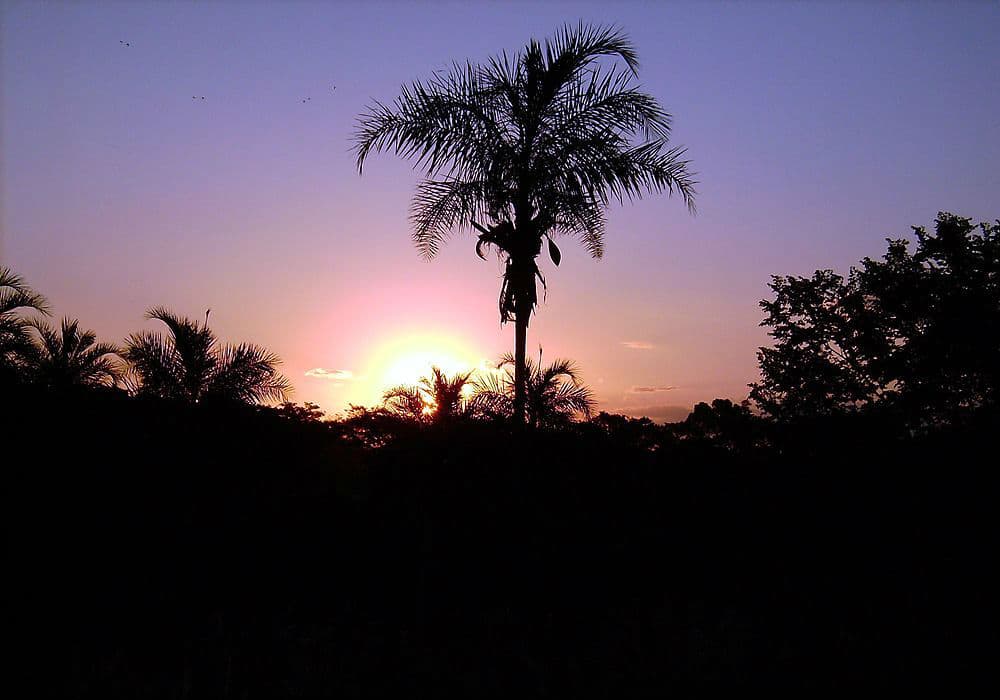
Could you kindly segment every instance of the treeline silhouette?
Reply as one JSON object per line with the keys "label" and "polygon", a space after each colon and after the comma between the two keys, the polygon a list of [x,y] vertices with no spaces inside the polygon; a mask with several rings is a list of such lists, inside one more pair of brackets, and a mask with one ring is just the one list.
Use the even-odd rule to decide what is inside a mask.
{"label": "treeline silhouette", "polygon": [[[511,376],[497,378],[499,411],[477,412],[450,378],[435,372],[417,392],[422,408],[360,407],[329,421],[314,404],[258,405],[264,394],[222,396],[191,376],[184,392],[116,390],[107,382],[51,383],[8,361],[0,410],[3,439],[6,623],[14,647],[11,666],[38,695],[84,698],[436,696],[450,691],[480,697],[658,694],[691,687],[707,692],[741,684],[797,689],[962,685],[991,680],[997,643],[995,553],[997,317],[1000,313],[1000,228],[942,214],[933,233],[918,229],[915,251],[894,240],[881,261],[866,260],[845,279],[825,271],[808,278],[774,278],[774,299],[762,302],[775,344],[761,351],[761,378],[744,404],[723,399],[697,405],[685,421],[669,424],[601,412],[587,420],[511,420]],[[33,293],[6,271],[2,345],[8,359],[33,342],[10,304]],[[183,333],[204,340],[207,323],[171,324],[161,346],[194,356]],[[448,405],[447,419],[434,419],[435,407]]]}

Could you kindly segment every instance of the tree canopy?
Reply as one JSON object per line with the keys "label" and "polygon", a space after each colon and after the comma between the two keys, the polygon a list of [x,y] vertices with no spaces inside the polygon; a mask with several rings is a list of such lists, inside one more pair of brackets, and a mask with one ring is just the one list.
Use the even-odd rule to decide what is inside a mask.
{"label": "tree canopy", "polygon": [[770,284],[775,299],[761,301],[775,346],[759,349],[761,381],[751,385],[751,397],[765,412],[783,418],[877,409],[895,413],[914,428],[956,420],[977,409],[996,407],[1000,366],[1000,222],[974,225],[970,219],[943,212],[938,215],[933,232],[914,226],[915,248],[905,239],[888,239],[888,250],[880,260],[865,258],[844,277],[831,270],[817,270],[811,277],[775,276]]}

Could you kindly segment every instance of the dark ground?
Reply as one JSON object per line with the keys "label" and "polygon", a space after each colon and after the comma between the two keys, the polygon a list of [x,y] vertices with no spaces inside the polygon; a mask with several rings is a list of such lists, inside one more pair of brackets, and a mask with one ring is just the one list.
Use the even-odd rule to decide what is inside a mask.
{"label": "dark ground", "polygon": [[656,452],[638,448],[646,437],[591,427],[521,436],[501,427],[476,424],[397,431],[387,447],[371,450],[322,425],[304,424],[252,409],[190,407],[97,394],[59,395],[10,390],[1,406],[6,630],[15,649],[10,677],[29,683],[34,697],[115,698],[423,697],[454,691],[481,698],[661,695],[671,689],[762,685],[798,689],[958,685],[994,681],[999,639],[994,617],[997,477],[994,421],[915,440],[877,439],[869,428],[834,423],[778,433],[768,446],[724,448],[719,440],[666,441]]}

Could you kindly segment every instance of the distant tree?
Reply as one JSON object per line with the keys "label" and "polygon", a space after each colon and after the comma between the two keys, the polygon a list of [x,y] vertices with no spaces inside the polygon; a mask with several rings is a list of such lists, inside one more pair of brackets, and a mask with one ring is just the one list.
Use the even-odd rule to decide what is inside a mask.
{"label": "distant tree", "polygon": [[519,53],[492,58],[486,65],[466,64],[405,88],[391,106],[377,101],[361,119],[354,139],[359,172],[372,152],[389,151],[415,162],[427,178],[419,184],[411,209],[414,242],[422,255],[430,260],[454,228],[469,227],[479,231],[476,254],[492,246],[505,266],[499,301],[500,322],[515,321],[513,416],[522,421],[527,400],[526,332],[538,298],[536,280],[543,280],[536,262],[545,240],[552,260],[557,266],[562,256],[553,239],[557,235],[577,236],[594,259],[604,255],[605,210],[610,200],[639,199],[644,193],[677,192],[693,210],[695,187],[681,148],[668,148],[672,119],[656,100],[636,86],[638,63],[634,47],[621,31],[582,24],[567,27],[542,43],[532,39]]}
{"label": "distant tree", "polygon": [[25,355],[26,373],[32,382],[52,388],[66,388],[80,386],[116,386],[124,369],[117,356],[121,351],[117,346],[107,343],[98,343],[94,332],[89,330],[80,331],[79,320],[64,318],[58,330],[43,321],[33,320],[28,323],[35,332],[31,349]]}
{"label": "distant tree", "polygon": [[601,411],[598,415],[591,418],[590,425],[620,444],[631,445],[643,450],[656,451],[676,441],[670,426],[655,423],[648,417],[633,417]]}
{"label": "distant tree", "polygon": [[888,250],[881,260],[865,259],[844,278],[829,270],[818,271],[811,277],[774,277],[770,286],[776,298],[760,302],[775,346],[759,349],[761,381],[751,385],[751,399],[768,414],[786,418],[879,409],[896,412],[914,426],[948,422],[968,412],[997,405],[1000,376],[1000,223],[973,225],[970,219],[940,212],[933,234],[915,226],[916,248],[912,253],[905,239],[888,239]]}
{"label": "distant tree", "polygon": [[33,344],[30,329],[30,319],[22,315],[26,311],[34,311],[48,316],[48,304],[44,297],[28,287],[22,278],[14,273],[10,268],[0,266],[0,381],[14,379],[23,369],[25,357],[33,352]]}
{"label": "distant tree", "polygon": [[[589,418],[596,404],[590,389],[582,384],[577,367],[571,360],[557,359],[550,365],[542,367],[540,355],[538,364],[529,359],[527,363],[526,392],[526,421],[529,426],[537,428],[544,427],[548,428],[565,426],[578,416]],[[473,385],[472,409],[481,416],[516,420],[516,385],[514,373],[515,359],[511,354],[504,354],[497,365],[502,374],[489,374],[479,378]]]}
{"label": "distant tree", "polygon": [[291,386],[275,367],[281,362],[277,355],[253,344],[221,345],[206,323],[202,323],[178,316],[163,307],[157,307],[147,311],[146,318],[159,320],[167,326],[168,336],[148,332],[132,335],[127,339],[124,355],[132,367],[132,390],[137,394],[192,402],[207,401],[235,401],[249,404],[285,400]]}
{"label": "distant tree", "polygon": [[305,402],[300,405],[293,402],[286,401],[273,410],[280,416],[299,423],[318,423],[323,421],[325,414],[318,404],[310,402]]}
{"label": "distant tree", "polygon": [[421,378],[419,384],[414,386],[401,385],[386,391],[383,397],[383,406],[397,415],[416,421],[428,421],[443,424],[466,414],[466,404],[463,394],[465,387],[470,384],[471,372],[457,373],[449,377],[439,368],[434,366],[430,377]]}
{"label": "distant tree", "polygon": [[675,433],[684,438],[711,443],[730,450],[747,449],[761,443],[763,438],[762,419],[752,412],[749,401],[735,403],[728,399],[715,399],[711,403],[699,402],[685,420],[674,427]]}
{"label": "distant tree", "polygon": [[414,420],[405,414],[398,414],[384,407],[371,408],[352,404],[346,414],[337,417],[329,426],[346,441],[366,447],[383,447],[402,435],[410,435],[422,425],[422,419],[427,416]]}

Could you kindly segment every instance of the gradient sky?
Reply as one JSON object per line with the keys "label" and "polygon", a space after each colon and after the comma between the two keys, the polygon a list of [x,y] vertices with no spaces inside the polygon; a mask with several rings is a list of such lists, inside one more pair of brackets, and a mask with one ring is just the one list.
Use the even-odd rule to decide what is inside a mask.
{"label": "gradient sky", "polygon": [[622,25],[639,49],[641,84],[675,116],[674,143],[686,145],[700,182],[696,217],[679,200],[660,197],[610,211],[605,259],[597,263],[567,239],[558,271],[544,260],[550,291],[529,329],[529,351],[576,359],[605,409],[678,420],[696,401],[744,397],[756,375],[756,347],[767,342],[758,305],[771,274],[807,274],[820,267],[845,271],[862,257],[882,254],[885,236],[899,237],[944,209],[980,220],[1000,217],[1000,6],[996,3],[435,3],[12,2],[1,2],[2,147],[0,259],[50,298],[56,314],[78,317],[107,341],[156,325],[143,320],[143,310],[158,303],[196,318],[212,307],[212,325],[224,340],[259,342],[281,355],[297,401],[314,401],[331,413],[351,402],[374,404],[388,380],[413,380],[430,359],[475,365],[512,347],[513,327],[500,327],[496,307],[500,267],[475,257],[472,237],[454,237],[435,262],[421,262],[410,242],[407,211],[417,174],[395,156],[375,157],[359,178],[349,148],[355,118],[372,98],[391,100],[401,85],[457,60],[482,60],[578,20]]}

